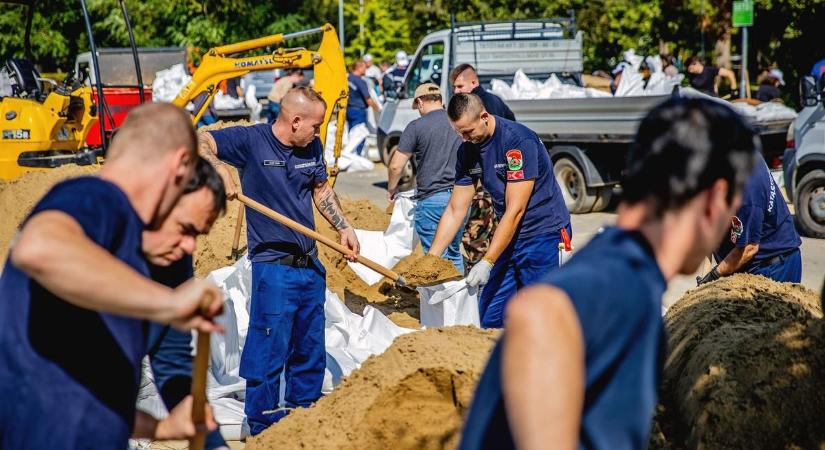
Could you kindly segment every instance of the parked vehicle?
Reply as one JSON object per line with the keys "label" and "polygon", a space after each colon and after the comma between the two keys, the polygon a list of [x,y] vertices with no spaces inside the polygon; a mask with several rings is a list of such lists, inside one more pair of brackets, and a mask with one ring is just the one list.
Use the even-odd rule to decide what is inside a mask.
{"label": "parked vehicle", "polygon": [[[553,73],[564,83],[582,86],[581,74],[583,69],[582,34],[576,27],[575,17],[568,18],[461,24],[429,34],[423,38],[408,69],[398,100],[386,103],[378,124],[377,141],[382,160],[386,163],[407,124],[419,116],[411,107],[413,94],[419,83],[430,82],[438,84],[448,100],[452,93],[448,78],[451,69],[461,63],[470,63],[476,68],[482,85],[488,87],[493,77],[512,84],[514,73],[520,69],[530,78],[544,81]],[[628,150],[641,120],[649,110],[666,99],[669,95],[631,97],[602,97],[563,99],[506,100],[516,119],[536,132],[544,142],[554,163],[554,170],[570,212],[581,213],[603,210],[610,204],[614,189],[618,185]],[[773,149],[781,156],[789,120],[754,124],[762,136],[765,149]],[[768,154],[768,162],[777,159]]]}
{"label": "parked vehicle", "polygon": [[804,107],[788,131],[788,147],[783,158],[785,188],[788,199],[794,203],[797,227],[802,234],[810,237],[825,238],[825,105],[825,77],[821,78],[817,85],[812,77],[807,77],[800,82],[801,103]]}

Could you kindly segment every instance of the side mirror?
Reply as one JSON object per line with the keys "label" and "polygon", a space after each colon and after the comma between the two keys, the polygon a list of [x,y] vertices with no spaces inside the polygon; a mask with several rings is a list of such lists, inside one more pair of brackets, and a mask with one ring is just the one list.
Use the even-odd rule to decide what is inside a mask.
{"label": "side mirror", "polygon": [[817,84],[812,76],[805,76],[800,81],[800,103],[806,107],[816,106],[820,100],[819,98],[820,90],[817,85],[818,84],[822,85],[822,78]]}

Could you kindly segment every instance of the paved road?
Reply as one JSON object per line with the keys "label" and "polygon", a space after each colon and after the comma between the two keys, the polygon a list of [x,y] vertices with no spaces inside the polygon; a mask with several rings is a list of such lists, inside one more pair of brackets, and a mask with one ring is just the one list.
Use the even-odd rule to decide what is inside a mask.
{"label": "paved road", "polygon": [[[376,163],[376,168],[371,172],[349,173],[341,173],[337,181],[336,190],[343,196],[348,196],[356,199],[366,198],[380,205],[386,205],[385,189],[386,185],[386,170],[384,166]],[[825,240],[803,238],[802,250],[803,264],[803,273],[802,284],[818,292],[822,289],[825,272]],[[574,247],[580,247],[590,240],[601,227],[614,223],[616,215],[612,213],[607,212],[572,216],[573,238]],[[695,286],[695,278],[697,274],[689,276],[678,276],[670,282],[668,290],[665,295],[664,301],[665,305],[669,305],[683,295],[685,291]],[[709,265],[704,268],[703,272],[709,269]]]}

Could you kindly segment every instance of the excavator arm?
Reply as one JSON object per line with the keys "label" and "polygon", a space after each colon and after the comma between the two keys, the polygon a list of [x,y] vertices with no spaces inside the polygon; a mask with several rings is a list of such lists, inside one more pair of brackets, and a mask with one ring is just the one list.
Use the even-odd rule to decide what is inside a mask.
{"label": "excavator arm", "polygon": [[[195,105],[193,123],[197,123],[216,93],[220,82],[227,79],[243,76],[253,71],[293,68],[314,70],[314,88],[324,100],[327,106],[320,137],[322,144],[326,144],[328,126],[333,114],[337,114],[333,166],[328,169],[330,184],[334,185],[338,170],[338,160],[340,156],[348,95],[346,66],[335,28],[328,23],[321,27],[287,34],[278,34],[218,47],[212,48],[203,56],[201,64],[193,74],[190,82],[181,90],[173,101],[176,106],[184,107],[200,95],[206,93],[205,100]],[[285,48],[281,46],[288,40],[314,34],[322,34],[321,44],[315,52],[304,48]],[[228,56],[269,46],[279,46],[272,54],[267,55],[235,58]]]}

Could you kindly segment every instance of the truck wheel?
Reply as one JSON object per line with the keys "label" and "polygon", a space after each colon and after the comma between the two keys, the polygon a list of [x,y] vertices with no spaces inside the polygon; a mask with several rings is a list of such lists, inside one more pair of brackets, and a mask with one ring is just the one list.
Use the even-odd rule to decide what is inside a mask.
{"label": "truck wheel", "polygon": [[567,157],[563,157],[554,162],[554,174],[559,185],[569,212],[577,214],[582,214],[590,212],[597,200],[595,190],[588,189],[584,175],[576,163]]}
{"label": "truck wheel", "polygon": [[825,238],[825,170],[813,170],[804,176],[799,183],[794,198],[797,225],[802,234],[814,238]]}
{"label": "truck wheel", "polygon": [[603,211],[608,208],[612,201],[613,197],[613,186],[604,186],[606,187],[601,187],[596,190],[597,195],[597,199],[594,204],[592,208],[591,212],[599,212]]}
{"label": "truck wheel", "polygon": [[[412,164],[412,158],[407,163],[402,171],[400,180],[397,188],[399,192],[402,192],[414,189],[416,187],[415,176],[415,171]],[[386,163],[387,167],[395,152],[398,151],[398,146],[394,145],[390,150]]]}

